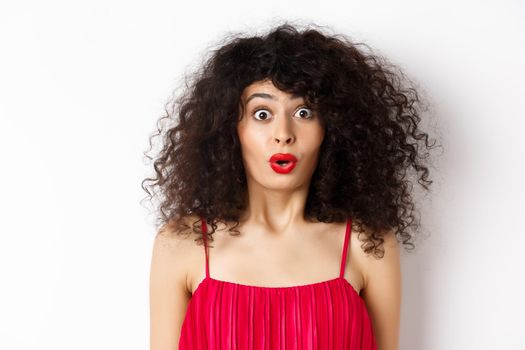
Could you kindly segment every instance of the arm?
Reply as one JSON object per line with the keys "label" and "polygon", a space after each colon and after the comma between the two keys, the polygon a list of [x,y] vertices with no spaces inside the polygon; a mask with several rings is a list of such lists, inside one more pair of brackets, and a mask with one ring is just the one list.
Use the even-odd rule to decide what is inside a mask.
{"label": "arm", "polygon": [[182,238],[164,227],[156,235],[153,246],[150,275],[150,350],[177,350],[181,327],[189,300],[191,296],[186,283],[187,271],[185,262],[188,262],[188,247],[192,240]]}
{"label": "arm", "polygon": [[382,259],[378,259],[368,255],[365,270],[365,285],[362,294],[372,321],[376,342],[377,340],[378,350],[399,350],[399,343],[400,313],[401,301],[401,275],[399,245],[393,233],[389,232],[384,238],[384,247],[385,253]]}

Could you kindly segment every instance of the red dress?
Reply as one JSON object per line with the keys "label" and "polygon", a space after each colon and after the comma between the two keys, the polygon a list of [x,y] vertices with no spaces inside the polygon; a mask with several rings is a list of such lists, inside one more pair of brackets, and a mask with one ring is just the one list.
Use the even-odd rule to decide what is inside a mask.
{"label": "red dress", "polygon": [[[228,350],[232,349],[245,350],[284,350],[323,349],[376,350],[377,346],[374,337],[372,325],[364,301],[344,277],[344,271],[352,221],[350,217],[347,222],[339,277],[320,282],[297,286],[277,287],[268,287],[247,285],[214,279],[209,276],[208,251],[204,234],[204,247],[206,258],[206,277],[200,282],[188,304],[180,335],[179,350]],[[201,217],[203,233],[207,229],[204,221]]]}

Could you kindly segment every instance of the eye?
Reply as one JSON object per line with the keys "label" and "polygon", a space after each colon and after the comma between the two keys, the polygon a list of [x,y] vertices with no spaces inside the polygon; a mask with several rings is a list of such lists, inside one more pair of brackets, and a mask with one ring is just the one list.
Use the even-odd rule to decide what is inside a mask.
{"label": "eye", "polygon": [[258,108],[260,109],[256,109],[253,113],[253,116],[258,120],[266,120],[268,119],[270,115],[268,110],[262,108]]}
{"label": "eye", "polygon": [[302,107],[298,110],[298,113],[296,114],[299,114],[301,119],[308,119],[313,118],[313,112],[310,108]]}

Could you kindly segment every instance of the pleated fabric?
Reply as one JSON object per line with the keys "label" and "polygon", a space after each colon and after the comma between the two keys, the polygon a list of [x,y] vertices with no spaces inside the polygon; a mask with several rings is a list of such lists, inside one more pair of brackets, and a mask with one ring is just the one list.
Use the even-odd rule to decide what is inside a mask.
{"label": "pleated fabric", "polygon": [[[210,277],[209,272],[207,242],[204,234],[206,262],[206,276],[198,286],[189,302],[181,330],[178,350],[220,350],[285,350],[321,350],[325,349],[366,350],[377,350],[371,321],[364,301],[343,276],[352,222],[350,217],[347,222],[339,277],[320,282],[297,286],[279,287],[253,286],[219,280]],[[201,219],[203,233],[207,229],[204,219]]]}

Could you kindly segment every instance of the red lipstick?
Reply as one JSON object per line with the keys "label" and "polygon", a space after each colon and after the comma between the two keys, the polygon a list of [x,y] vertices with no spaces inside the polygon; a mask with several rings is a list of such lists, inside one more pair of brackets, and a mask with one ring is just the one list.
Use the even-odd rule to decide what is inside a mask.
{"label": "red lipstick", "polygon": [[271,166],[274,171],[281,174],[285,174],[291,172],[294,168],[298,159],[292,154],[288,153],[277,153],[272,155],[269,161]]}

